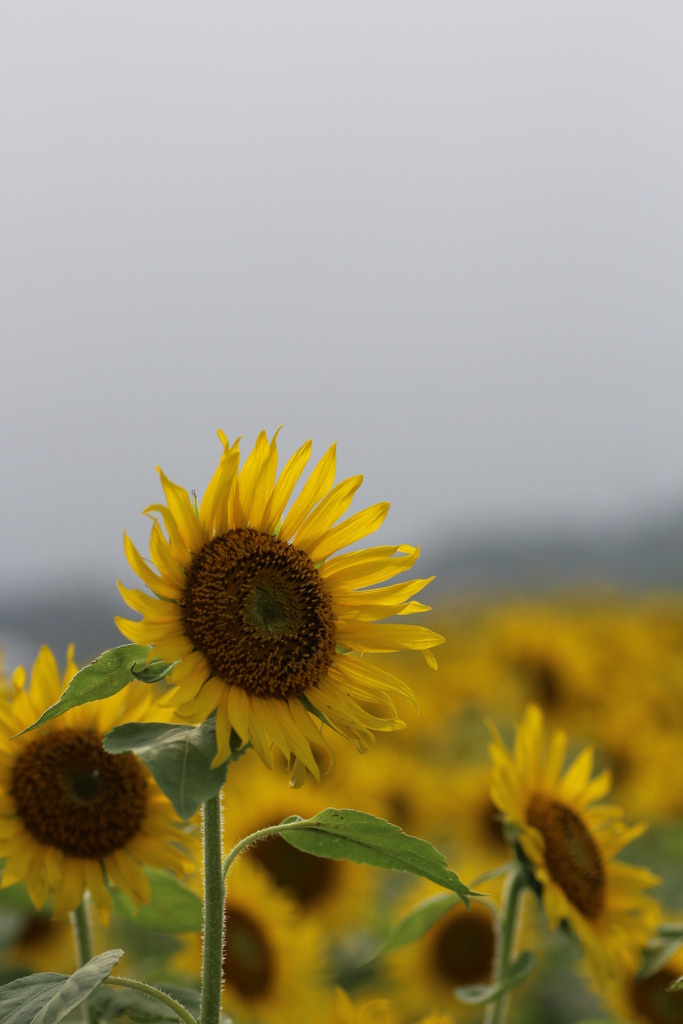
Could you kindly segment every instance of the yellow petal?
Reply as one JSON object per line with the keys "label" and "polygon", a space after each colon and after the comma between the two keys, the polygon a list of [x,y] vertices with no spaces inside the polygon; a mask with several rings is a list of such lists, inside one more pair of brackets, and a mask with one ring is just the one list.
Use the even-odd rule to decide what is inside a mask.
{"label": "yellow petal", "polygon": [[319,571],[322,578],[330,581],[330,591],[335,592],[340,588],[345,590],[372,585],[383,582],[402,572],[412,568],[420,554],[420,547],[403,546],[382,546],[354,551],[328,559]]}
{"label": "yellow petal", "polygon": [[294,488],[310,457],[312,444],[310,439],[294,453],[285,466],[281,474],[263,513],[261,528],[264,533],[271,534],[275,531]]}
{"label": "yellow petal", "polygon": [[98,861],[85,860],[84,865],[85,883],[90,892],[102,924],[108,927],[113,901],[105,885],[102,869]]}
{"label": "yellow petal", "polygon": [[84,864],[82,860],[70,857],[65,857],[61,868],[61,884],[59,890],[53,893],[54,905],[54,917],[58,920],[64,917],[78,906],[82,899],[85,886],[84,871]]}
{"label": "yellow petal", "polygon": [[426,627],[397,624],[372,624],[339,622],[337,636],[340,642],[355,650],[371,653],[394,652],[405,649],[424,650],[443,643],[444,638]]}
{"label": "yellow petal", "polygon": [[148,903],[151,898],[151,891],[150,884],[140,865],[135,860],[125,849],[118,849],[103,859],[108,874],[111,879],[123,893],[129,897],[136,907],[143,903]]}
{"label": "yellow petal", "polygon": [[55,657],[49,647],[42,645],[33,667],[31,675],[30,692],[31,700],[37,716],[58,700],[61,692],[61,683],[59,671]]}
{"label": "yellow petal", "polygon": [[182,619],[182,610],[174,601],[165,601],[158,598],[148,596],[139,590],[127,588],[118,580],[118,588],[124,600],[129,607],[145,616],[149,621],[160,624],[177,622]]}
{"label": "yellow petal", "polygon": [[249,524],[250,512],[253,498],[261,471],[270,453],[270,448],[265,431],[260,431],[254,449],[247,458],[238,478],[234,498],[234,524],[236,528],[246,528]]}
{"label": "yellow petal", "polygon": [[359,540],[378,529],[382,525],[390,507],[389,503],[379,503],[355,514],[320,537],[313,547],[307,552],[314,563],[322,562],[335,552]]}
{"label": "yellow petal", "polygon": [[199,552],[208,538],[198,521],[186,490],[175,484],[167,478],[161,469],[157,467],[168,505],[169,511],[187,548],[195,554]]}
{"label": "yellow petal", "polygon": [[332,486],[336,470],[336,442],[328,450],[313,470],[302,490],[286,517],[279,535],[283,541],[290,541],[310,511]]}
{"label": "yellow petal", "polygon": [[128,536],[124,532],[124,548],[127,559],[131,567],[142,580],[157,594],[174,599],[179,596],[178,588],[154,573],[141,556]]}
{"label": "yellow petal", "polygon": [[300,549],[306,552],[314,548],[318,541],[346,511],[350,505],[355,494],[364,479],[361,474],[341,482],[334,487],[306,518],[294,537],[294,544]]}
{"label": "yellow petal", "polygon": [[249,510],[249,520],[251,527],[263,533],[263,522],[265,509],[272,495],[276,477],[278,460],[277,442],[277,435],[282,428],[280,427],[274,436],[270,444],[270,451],[260,471]]}

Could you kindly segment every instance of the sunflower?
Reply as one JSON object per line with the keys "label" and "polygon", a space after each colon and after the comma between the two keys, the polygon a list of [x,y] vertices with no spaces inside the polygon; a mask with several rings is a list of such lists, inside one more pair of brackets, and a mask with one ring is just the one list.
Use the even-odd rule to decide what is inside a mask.
{"label": "sunflower", "polygon": [[194,867],[182,848],[190,842],[171,806],[141,762],[133,754],[111,755],[102,750],[101,739],[116,723],[151,720],[152,689],[136,683],[110,698],[75,708],[32,732],[15,738],[57,700],[76,671],[72,646],[68,650],[66,667],[62,681],[53,653],[44,645],[35,661],[28,689],[23,667],[14,671],[14,700],[0,699],[0,857],[6,857],[1,884],[2,889],[23,880],[35,909],[40,909],[51,894],[57,920],[78,906],[88,888],[103,922],[107,924],[112,904],[105,880],[115,883],[136,906],[150,899],[149,883],[141,865],[147,864],[182,873]]}
{"label": "sunflower", "polygon": [[659,905],[643,892],[660,881],[648,870],[613,860],[615,854],[644,831],[644,825],[626,827],[619,807],[598,803],[610,790],[611,778],[608,770],[592,779],[593,751],[586,747],[562,775],[568,739],[563,729],[554,731],[545,754],[543,716],[538,705],[529,705],[517,733],[512,756],[493,726],[494,742],[489,746],[493,762],[491,797],[506,821],[512,826],[543,890],[543,904],[552,929],[566,919],[577,934],[596,978],[605,980],[619,971],[634,970],[640,953],[659,922]]}
{"label": "sunflower", "polygon": [[641,1024],[679,1024],[683,1019],[683,991],[673,992],[665,991],[671,984],[683,975],[683,950],[679,950],[669,961],[654,974],[647,978],[640,978],[632,973],[610,986],[605,994],[608,1003],[613,1012],[623,1019]]}
{"label": "sunflower", "polygon": [[[223,970],[223,1009],[244,1024],[296,1024],[303,1019],[320,1020],[327,996],[323,983],[323,935],[312,921],[303,917],[294,901],[273,883],[262,866],[240,857],[230,873],[230,886],[226,901]],[[201,940],[198,934],[184,939],[184,948],[174,959],[174,969],[195,980],[199,975],[201,963]]]}
{"label": "sunflower", "polygon": [[[347,992],[340,988],[335,988],[333,995],[330,1024],[395,1024],[396,1018],[390,1002],[385,999],[373,999],[355,1007]],[[453,1024],[452,1017],[438,1013],[434,1013],[420,1019],[416,1024]]]}
{"label": "sunflower", "polygon": [[[498,933],[495,905],[487,900],[471,900],[469,911],[461,902],[457,904],[418,940],[401,948],[387,957],[388,967],[397,999],[406,1013],[423,1013],[436,1006],[441,1012],[454,1011],[460,1021],[478,1020],[482,1010],[460,1004],[452,993],[455,988],[477,984],[489,984],[493,975]],[[430,882],[422,881],[411,888],[409,899],[399,908],[401,916],[432,898],[445,895],[443,889]],[[460,877],[472,877],[471,872],[464,868]]]}
{"label": "sunflower", "polygon": [[38,972],[57,972],[70,974],[77,968],[77,964],[71,925],[68,920],[54,921],[45,913],[38,913],[13,915],[3,910],[4,926],[6,930],[8,918],[16,917],[12,941],[2,952],[0,959],[0,967],[29,969]]}
{"label": "sunflower", "polygon": [[[242,858],[258,862],[265,868],[273,882],[293,899],[303,914],[313,916],[328,932],[350,924],[357,926],[372,912],[373,869],[349,861],[317,857],[291,846],[280,836],[272,836],[253,844],[242,854]],[[306,787],[293,791],[287,784],[287,777],[281,772],[263,773],[260,760],[245,758],[230,768],[230,784],[224,788],[224,848],[229,849],[246,836],[262,828],[277,824],[289,815],[296,814],[304,818],[312,817],[330,805],[328,789]]]}
{"label": "sunflower", "polygon": [[[176,686],[167,701],[185,718],[201,721],[216,710],[217,765],[229,758],[231,728],[272,768],[272,744],[288,759],[295,756],[293,784],[301,784],[307,768],[317,780],[321,773],[310,742],[323,743],[317,719],[322,719],[364,751],[374,741],[372,732],[402,728],[391,694],[413,697],[407,684],[358,656],[364,653],[420,649],[431,666],[437,666],[431,649],[444,639],[426,627],[378,622],[385,618],[428,610],[412,597],[431,580],[423,579],[371,589],[413,566],[420,550],[403,545],[336,554],[379,528],[388,513],[388,503],[377,504],[340,522],[363,478],[357,475],[333,486],[336,462],[335,445],[321,458],[286,515],[285,509],[312,451],[309,440],[290,458],[276,482],[277,458],[276,434],[269,444],[263,431],[240,471],[239,441],[231,445],[220,431],[224,452],[200,504],[159,471],[167,505],[153,505],[146,511],[161,516],[167,535],[156,518],[151,529],[150,552],[156,573],[125,536],[128,562],[154,596],[118,585],[127,604],[144,617],[138,622],[117,618],[117,625],[129,640],[154,646],[154,656],[177,664],[169,680]],[[382,716],[364,709],[359,700],[383,705]]]}

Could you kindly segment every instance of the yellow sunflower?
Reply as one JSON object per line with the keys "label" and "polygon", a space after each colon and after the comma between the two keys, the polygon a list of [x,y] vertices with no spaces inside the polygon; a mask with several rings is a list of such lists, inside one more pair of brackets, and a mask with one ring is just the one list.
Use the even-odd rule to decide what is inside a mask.
{"label": "yellow sunflower", "polygon": [[55,918],[61,918],[78,906],[88,888],[103,922],[107,924],[112,904],[105,880],[113,882],[137,905],[150,899],[149,883],[141,865],[147,864],[183,873],[194,866],[182,848],[190,843],[171,805],[140,761],[133,754],[111,755],[102,750],[101,739],[114,725],[130,721],[149,721],[159,716],[151,711],[152,689],[136,683],[108,699],[74,708],[30,733],[12,739],[57,701],[76,670],[70,646],[62,681],[53,652],[43,646],[34,665],[28,689],[23,667],[14,671],[14,700],[0,699],[0,857],[6,858],[0,885],[4,888],[23,880],[34,906],[40,910],[49,894],[54,898]]}
{"label": "yellow sunflower", "polygon": [[606,999],[612,1011],[622,1019],[642,1024],[679,1024],[683,1019],[683,991],[669,993],[665,990],[675,981],[683,975],[683,950],[679,950],[665,965],[649,978],[641,979],[632,973],[609,987],[606,993]]}
{"label": "yellow sunflower", "polygon": [[[373,872],[371,868],[348,861],[317,857],[293,847],[279,835],[252,844],[241,857],[259,862],[267,871],[272,881],[294,899],[302,912],[314,915],[327,931],[348,925],[359,926],[372,911]],[[246,836],[262,828],[279,823],[289,815],[297,814],[305,818],[313,816],[330,805],[329,789],[305,787],[293,792],[288,785],[286,776],[282,772],[263,773],[260,761],[244,758],[230,768],[230,784],[224,788],[224,849],[229,849]]]}
{"label": "yellow sunflower", "polygon": [[[57,972],[70,974],[78,967],[73,939],[72,926],[68,920],[54,921],[46,913],[18,914],[12,941],[0,956],[0,966],[26,968],[38,972]],[[4,926],[13,915],[3,909]]]}
{"label": "yellow sunflower", "polygon": [[[455,988],[478,984],[489,984],[493,976],[498,936],[495,904],[487,900],[471,900],[469,911],[461,902],[455,906],[422,937],[387,956],[387,964],[396,998],[405,1015],[423,1013],[436,1006],[440,1012],[455,1012],[460,1021],[480,1020],[481,1009],[460,1004],[452,992]],[[411,888],[409,896],[399,908],[399,918],[429,899],[444,895],[444,890],[429,881],[421,881]],[[460,877],[474,877],[466,868]],[[490,882],[480,888],[491,889]]]}
{"label": "yellow sunflower", "polygon": [[[428,610],[412,597],[431,580],[423,579],[371,589],[413,566],[420,551],[408,546],[379,547],[338,555],[340,551],[375,531],[384,520],[390,506],[383,502],[340,521],[362,481],[358,475],[333,486],[336,462],[335,445],[319,461],[286,515],[285,509],[312,451],[309,440],[290,458],[277,480],[277,434],[269,444],[264,431],[239,471],[239,443],[229,444],[223,432],[218,433],[225,450],[200,504],[160,472],[167,505],[153,505],[146,511],[160,515],[168,536],[156,519],[151,530],[150,551],[155,572],[125,537],[127,559],[154,596],[119,585],[127,605],[143,615],[142,621],[116,620],[127,639],[154,646],[154,656],[177,664],[170,678],[176,688],[168,699],[186,719],[200,720],[217,711],[217,765],[229,757],[231,727],[272,768],[272,744],[288,759],[295,756],[294,784],[302,783],[306,767],[318,780],[321,774],[310,743],[322,743],[317,715],[363,750],[373,741],[372,731],[401,728],[391,694],[413,696],[406,683],[357,656],[363,653],[420,649],[431,666],[437,666],[431,649],[444,639],[425,627],[377,621]],[[384,715],[371,714],[358,701],[383,705]]]}
{"label": "yellow sunflower", "polygon": [[656,901],[644,895],[644,890],[660,882],[650,871],[613,860],[615,854],[644,831],[644,825],[626,827],[619,807],[598,803],[610,790],[611,778],[608,770],[592,779],[593,751],[586,747],[563,774],[568,739],[564,730],[555,730],[545,753],[543,715],[538,705],[529,705],[517,733],[512,756],[493,726],[494,740],[490,747],[493,764],[491,797],[506,821],[514,827],[522,847],[543,889],[543,903],[551,928],[567,920],[579,938],[596,977],[605,981],[617,971],[634,970],[641,950],[657,926],[660,914]]}
{"label": "yellow sunflower", "polygon": [[[395,1024],[397,1018],[389,1001],[385,999],[374,999],[355,1006],[346,992],[340,988],[334,988],[330,1020],[330,1024]],[[416,1024],[453,1024],[451,1016],[434,1013],[420,1019]]]}
{"label": "yellow sunflower", "polygon": [[[225,911],[225,932],[223,966],[223,1009],[244,1024],[298,1024],[303,1019],[322,1020],[326,999],[324,984],[324,939],[314,922],[302,916],[294,901],[273,883],[261,865],[240,857],[231,871]],[[199,977],[201,964],[201,939],[198,934],[186,937],[183,950],[175,957],[174,966],[177,971],[195,980]]]}

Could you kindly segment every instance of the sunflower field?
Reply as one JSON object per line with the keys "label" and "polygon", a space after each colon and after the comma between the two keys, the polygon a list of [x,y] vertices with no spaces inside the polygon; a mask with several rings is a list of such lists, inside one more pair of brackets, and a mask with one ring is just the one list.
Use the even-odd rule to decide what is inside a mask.
{"label": "sunflower field", "polygon": [[42,648],[33,666],[9,668],[0,681],[0,1020],[5,1024],[156,1022],[267,1024],[676,1024],[683,1019],[683,598],[676,594],[629,595],[612,591],[568,591],[543,598],[422,600],[418,546],[366,546],[389,512],[385,502],[348,514],[362,476],[335,482],[335,447],[307,472],[311,442],[299,447],[278,472],[277,438],[262,434],[243,462],[238,444],[219,432],[220,461],[201,498],[160,474],[165,504],[152,504],[149,553],[125,540],[126,555],[142,589],[119,588],[134,617],[117,620],[123,644],[81,667],[77,651]]}

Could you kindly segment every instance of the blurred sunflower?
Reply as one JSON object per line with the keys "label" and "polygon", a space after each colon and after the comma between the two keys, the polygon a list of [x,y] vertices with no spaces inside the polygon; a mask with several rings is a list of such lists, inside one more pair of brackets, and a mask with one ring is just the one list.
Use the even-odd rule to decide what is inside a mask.
{"label": "blurred sunflower", "polygon": [[608,988],[606,994],[607,1002],[614,1013],[625,1020],[636,1022],[636,1024],[679,1024],[683,1019],[683,991],[673,992],[665,991],[671,984],[683,975],[683,950],[679,950],[666,964],[650,977],[642,979],[631,973]]}
{"label": "blurred sunflower", "polygon": [[442,788],[450,803],[448,823],[451,834],[451,843],[455,845],[459,856],[465,855],[476,865],[475,874],[481,874],[504,863],[510,859],[511,854],[500,812],[491,800],[491,783],[492,773],[490,765],[466,764],[461,766],[457,765],[442,773]]}
{"label": "blurred sunflower", "polygon": [[649,870],[613,860],[615,854],[644,831],[644,825],[628,827],[623,823],[621,808],[597,803],[609,792],[611,781],[609,770],[592,779],[593,751],[586,747],[562,775],[568,740],[564,730],[555,730],[545,754],[543,716],[539,706],[529,704],[517,733],[512,756],[493,726],[494,740],[490,747],[493,764],[491,798],[509,824],[515,828],[520,843],[543,889],[544,906],[551,928],[568,920],[581,942],[592,969],[602,984],[617,971],[634,970],[639,956],[658,923],[660,914],[657,902],[644,895],[644,890],[660,882]]}
{"label": "blurred sunflower", "polygon": [[165,868],[181,874],[194,868],[184,849],[190,842],[171,806],[141,762],[133,754],[111,755],[102,749],[101,738],[117,723],[153,720],[151,688],[133,684],[111,698],[74,708],[31,733],[12,738],[37,720],[56,701],[77,670],[71,645],[62,681],[53,653],[44,645],[35,661],[28,690],[25,671],[20,667],[13,673],[14,700],[0,699],[0,857],[5,858],[1,888],[24,880],[34,907],[41,909],[49,893],[54,899],[55,918],[61,918],[78,906],[88,888],[103,922],[107,923],[113,902],[106,886],[107,878],[120,888],[136,906],[150,899],[150,889],[142,864]]}
{"label": "blurred sunflower", "polygon": [[[294,902],[271,882],[266,871],[258,864],[240,858],[231,871],[229,892],[226,900],[223,969],[223,1008],[244,1024],[298,1024],[302,1020],[323,1020],[327,994],[323,984],[323,935],[310,919],[303,918]],[[201,940],[199,935],[193,935],[184,940],[184,948],[174,959],[175,970],[196,979],[199,975],[201,963]]]}
{"label": "blurred sunflower", "polygon": [[[390,1002],[384,999],[374,999],[359,1005],[355,1006],[346,992],[340,988],[335,988],[333,995],[333,1002],[330,1020],[330,1024],[395,1024],[396,1018]],[[434,1013],[422,1018],[417,1024],[453,1024],[451,1016]]]}
{"label": "blurred sunflower", "polygon": [[[492,978],[495,960],[498,929],[494,904],[476,899],[471,902],[470,909],[459,903],[418,940],[403,947],[386,958],[397,1000],[406,1014],[424,1013],[431,1008],[455,1012],[459,1021],[473,1021],[481,1018],[480,1008],[466,1006],[458,1002],[453,994],[454,988],[478,984],[488,984]],[[411,888],[409,903],[405,901],[400,910],[401,916],[432,898],[444,895],[444,890],[429,882],[421,882]],[[460,868],[461,877],[469,877],[468,871]]]}
{"label": "blurred sunflower", "polygon": [[4,966],[27,968],[36,972],[57,972],[70,974],[77,968],[77,964],[71,924],[64,920],[58,921],[52,920],[46,913],[22,915],[11,942],[2,952],[0,963]]}
{"label": "blurred sunflower", "polygon": [[[241,857],[260,863],[277,886],[292,897],[302,912],[314,915],[327,931],[343,925],[359,925],[372,911],[372,869],[348,861],[317,857],[291,846],[279,835],[252,844]],[[279,823],[287,816],[297,814],[304,818],[311,817],[330,805],[329,791],[310,787],[293,791],[288,787],[286,777],[279,772],[265,773],[260,769],[260,761],[245,758],[230,768],[230,785],[224,787],[224,846],[229,849],[246,836],[262,828]]]}
{"label": "blurred sunflower", "polygon": [[[231,446],[222,431],[218,433],[225,450],[200,504],[160,472],[167,505],[153,505],[146,511],[160,514],[169,538],[155,519],[149,547],[156,573],[125,537],[127,560],[155,596],[119,586],[126,603],[144,616],[140,623],[118,618],[117,625],[130,641],[154,645],[154,655],[178,663],[170,679],[177,688],[168,699],[187,719],[202,720],[217,710],[217,765],[229,757],[231,727],[272,768],[272,743],[288,758],[295,756],[293,783],[302,783],[306,768],[319,780],[320,770],[310,744],[323,742],[316,720],[319,716],[363,750],[374,741],[372,731],[401,728],[391,694],[412,698],[410,688],[398,678],[352,654],[420,649],[431,666],[437,667],[431,649],[444,639],[426,627],[378,623],[385,618],[428,610],[412,597],[431,580],[424,579],[371,589],[413,566],[420,551],[408,546],[377,547],[336,556],[337,552],[372,533],[383,523],[390,505],[379,503],[340,522],[363,478],[357,475],[333,486],[336,464],[335,445],[322,457],[286,515],[285,509],[312,451],[309,440],[290,458],[276,482],[277,458],[276,434],[269,444],[263,431],[239,472],[239,441]],[[358,700],[384,706],[384,717],[366,711]]]}

